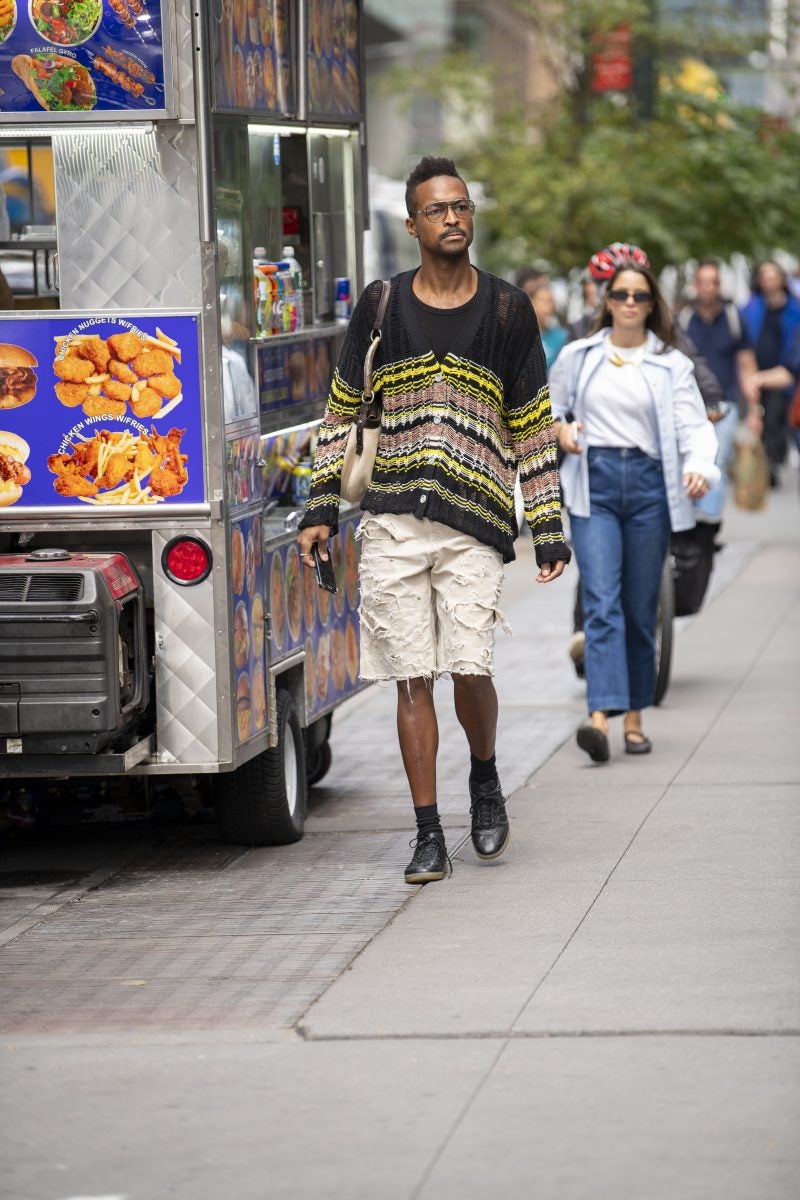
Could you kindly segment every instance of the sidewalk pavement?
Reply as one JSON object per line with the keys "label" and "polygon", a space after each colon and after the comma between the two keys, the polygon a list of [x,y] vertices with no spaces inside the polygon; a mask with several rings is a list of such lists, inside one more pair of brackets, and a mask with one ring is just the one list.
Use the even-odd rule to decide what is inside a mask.
{"label": "sidewalk pavement", "polygon": [[[655,753],[645,759],[622,755],[621,722],[612,726],[612,762],[596,766],[575,748],[573,731],[582,714],[582,691],[563,657],[559,680],[544,695],[540,681],[556,677],[542,640],[564,657],[571,595],[553,585],[530,591],[530,547],[510,576],[508,606],[518,637],[500,648],[501,770],[511,801],[512,839],[508,854],[491,864],[477,862],[466,839],[464,748],[449,713],[442,719],[442,803],[451,847],[461,843],[452,879],[410,891],[404,907],[306,1013],[297,1031],[18,1040],[3,1047],[18,1090],[4,1123],[21,1164],[43,1155],[51,1182],[62,1162],[72,1190],[35,1189],[27,1167],[5,1178],[10,1200],[55,1200],[75,1194],[202,1200],[433,1200],[536,1197],[540,1200],[790,1200],[800,1184],[799,806],[800,528],[795,477],[762,514],[729,514],[712,596],[699,616],[680,625],[670,691],[645,722]],[[334,765],[307,833],[409,828],[408,803],[395,756],[391,691],[374,689],[360,696],[334,727]]]}

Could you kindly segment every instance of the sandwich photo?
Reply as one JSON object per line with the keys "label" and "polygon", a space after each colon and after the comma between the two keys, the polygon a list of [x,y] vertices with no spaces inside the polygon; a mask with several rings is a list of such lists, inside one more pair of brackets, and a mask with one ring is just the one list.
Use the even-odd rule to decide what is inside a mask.
{"label": "sandwich photo", "polygon": [[30,452],[30,447],[21,437],[9,431],[0,431],[0,506],[14,505],[21,497],[23,486],[31,480],[31,472],[25,464]]}
{"label": "sandwich photo", "polygon": [[34,368],[38,367],[38,360],[28,351],[19,345],[0,343],[0,409],[10,409],[19,407],[29,402],[35,395],[37,383]]}
{"label": "sandwich photo", "polygon": [[11,62],[11,68],[31,92],[41,107],[49,111],[84,111],[93,108],[97,101],[97,97],[94,82],[88,70],[75,60],[69,57],[44,51],[28,55],[16,55]]}

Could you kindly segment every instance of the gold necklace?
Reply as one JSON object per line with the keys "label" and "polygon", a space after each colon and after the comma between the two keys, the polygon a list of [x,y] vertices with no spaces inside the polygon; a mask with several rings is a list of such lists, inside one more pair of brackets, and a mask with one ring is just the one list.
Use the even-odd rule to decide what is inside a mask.
{"label": "gold necklace", "polygon": [[616,367],[622,367],[626,365],[639,365],[642,361],[645,353],[647,342],[643,343],[637,347],[633,355],[629,358],[624,358],[619,352],[619,348],[614,347],[612,351],[613,342],[612,344],[609,339],[609,352],[607,356],[610,363]]}

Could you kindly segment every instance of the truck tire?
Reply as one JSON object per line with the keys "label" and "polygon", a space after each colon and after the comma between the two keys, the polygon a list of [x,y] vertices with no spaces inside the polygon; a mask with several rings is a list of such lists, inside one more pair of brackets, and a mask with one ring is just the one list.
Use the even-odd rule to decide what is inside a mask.
{"label": "truck tire", "polygon": [[666,559],[662,574],[656,629],[656,681],[654,699],[654,704],[658,705],[664,697],[668,688],[671,672],[673,644],[673,622],[675,614],[675,596],[674,563],[671,553]]}
{"label": "truck tire", "polygon": [[277,692],[276,718],[278,738],[276,746],[263,752],[234,771],[217,777],[215,790],[218,827],[222,838],[229,843],[248,845],[285,845],[298,841],[303,834],[306,813],[307,791],[304,734],[289,690],[279,688]]}
{"label": "truck tire", "polygon": [[328,772],[332,763],[332,751],[329,741],[325,740],[309,754],[307,769],[308,773],[308,783],[309,787],[321,781]]}
{"label": "truck tire", "polygon": [[327,774],[332,762],[332,751],[329,742],[333,715],[329,713],[309,725],[306,731],[306,765],[307,781],[309,788],[317,783]]}

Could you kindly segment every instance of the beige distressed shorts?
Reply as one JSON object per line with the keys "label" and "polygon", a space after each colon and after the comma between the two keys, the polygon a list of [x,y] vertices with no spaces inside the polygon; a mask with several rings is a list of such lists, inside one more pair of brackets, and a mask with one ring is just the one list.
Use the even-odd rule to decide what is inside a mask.
{"label": "beige distressed shorts", "polygon": [[494,625],[505,622],[498,606],[503,580],[503,561],[500,552],[443,524],[405,514],[365,514],[360,526],[361,551],[360,564],[361,678],[372,681],[436,676],[442,674],[493,675]]}

